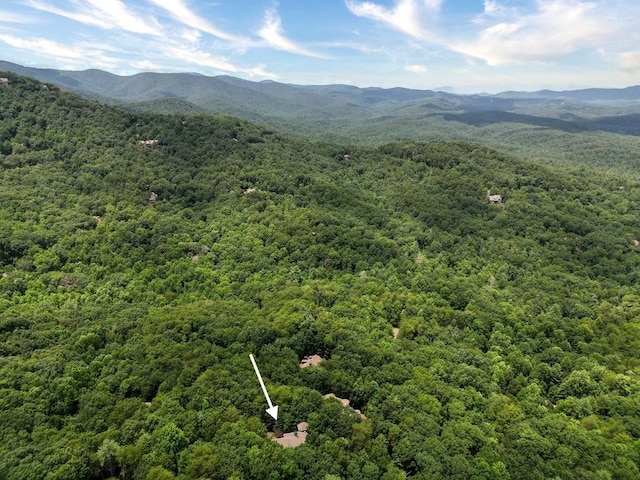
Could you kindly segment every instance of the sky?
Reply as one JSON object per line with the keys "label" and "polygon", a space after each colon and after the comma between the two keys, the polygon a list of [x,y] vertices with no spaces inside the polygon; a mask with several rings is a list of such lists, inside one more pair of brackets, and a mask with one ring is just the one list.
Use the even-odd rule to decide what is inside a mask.
{"label": "sky", "polygon": [[3,0],[0,4],[0,59],[26,66],[74,70],[97,68],[125,76],[144,71],[167,72],[195,72],[207,75],[230,75],[255,81],[268,80],[305,85],[343,84],[389,88],[446,89],[460,93],[498,92],[507,90],[570,89],[589,87],[621,87],[640,84],[640,0],[216,0]]}

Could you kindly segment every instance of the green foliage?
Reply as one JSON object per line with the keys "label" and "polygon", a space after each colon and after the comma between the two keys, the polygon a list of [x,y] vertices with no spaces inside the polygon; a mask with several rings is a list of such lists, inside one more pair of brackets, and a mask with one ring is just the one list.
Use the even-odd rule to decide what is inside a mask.
{"label": "green foliage", "polygon": [[[311,144],[235,118],[206,116],[182,117],[135,114],[93,103],[12,75],[9,87],[0,89],[1,137],[12,149],[0,156],[0,470],[7,479],[87,478],[344,479],[454,478],[519,479],[637,478],[640,474],[639,290],[640,188],[633,179],[541,167],[468,142],[402,142],[371,148]],[[301,421],[309,421],[308,442],[295,449],[284,449],[265,437],[268,430],[291,431]],[[272,422],[247,355],[254,353],[281,417]],[[314,353],[326,358],[319,366],[300,369],[297,362]],[[487,188],[502,195],[506,202],[495,206],[486,201]],[[323,395],[330,393],[350,400],[349,408]],[[158,138],[157,148],[144,148],[139,140]],[[401,328],[396,340],[391,327]]]}

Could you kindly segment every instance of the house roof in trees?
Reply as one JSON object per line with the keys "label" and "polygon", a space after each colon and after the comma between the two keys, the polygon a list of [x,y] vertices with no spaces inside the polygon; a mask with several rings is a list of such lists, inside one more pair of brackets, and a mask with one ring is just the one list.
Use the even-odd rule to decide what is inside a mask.
{"label": "house roof in trees", "polygon": [[272,439],[277,443],[286,448],[294,448],[299,446],[306,442],[307,432],[298,431],[294,432],[285,433],[282,437]]}
{"label": "house roof in trees", "polygon": [[329,394],[322,395],[324,399],[335,398],[341,402],[343,406],[348,407],[350,403],[350,401],[349,399],[345,399],[338,397],[333,393],[329,393]]}
{"label": "house roof in trees", "polygon": [[318,355],[311,355],[313,356],[308,356],[304,357],[302,361],[299,363],[299,367],[302,368],[306,368],[312,366],[316,366],[320,364],[325,359]]}
{"label": "house roof in trees", "polygon": [[360,410],[350,407],[350,400],[341,398],[332,393],[327,394],[323,395],[323,399],[335,398],[336,399],[340,401],[343,406],[348,408],[352,411],[359,415],[362,420],[366,420],[366,417]]}
{"label": "house roof in trees", "polygon": [[147,148],[153,148],[157,146],[159,142],[157,139],[149,139],[145,140],[142,140],[138,142]]}

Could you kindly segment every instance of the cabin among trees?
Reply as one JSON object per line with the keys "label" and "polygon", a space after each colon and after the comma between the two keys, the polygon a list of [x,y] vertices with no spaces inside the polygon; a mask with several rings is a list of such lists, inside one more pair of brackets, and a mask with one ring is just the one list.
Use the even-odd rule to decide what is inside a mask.
{"label": "cabin among trees", "polygon": [[152,149],[156,147],[159,143],[160,142],[156,139],[149,139],[145,140],[142,140],[138,142],[146,148]]}
{"label": "cabin among trees", "polygon": [[9,79],[5,77],[0,77],[0,85],[8,85],[9,83]]}
{"label": "cabin among trees", "polygon": [[501,195],[497,194],[491,194],[491,190],[487,190],[487,198],[489,202],[490,203],[494,204],[498,204],[502,203],[503,200]]}
{"label": "cabin among trees", "polygon": [[313,355],[311,356],[305,356],[301,361],[299,364],[300,369],[301,368],[305,368],[318,365],[325,360],[325,359],[318,355]]}
{"label": "cabin among trees", "polygon": [[341,398],[337,396],[333,393],[329,393],[322,396],[324,400],[333,398],[338,400],[342,405],[343,407],[347,408],[351,411],[359,416],[362,420],[366,420],[366,415],[365,415],[358,409],[354,409],[354,408],[350,406],[350,401],[349,399]]}
{"label": "cabin among trees", "polygon": [[297,424],[297,431],[280,434],[274,434],[273,440],[280,445],[286,448],[295,448],[301,445],[306,442],[308,427],[308,422],[301,422]]}

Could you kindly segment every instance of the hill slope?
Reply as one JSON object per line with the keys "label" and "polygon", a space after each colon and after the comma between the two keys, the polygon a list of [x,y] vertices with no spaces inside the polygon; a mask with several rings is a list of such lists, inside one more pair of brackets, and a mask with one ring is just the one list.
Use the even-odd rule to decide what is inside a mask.
{"label": "hill slope", "polygon": [[187,114],[206,112],[230,114],[273,126],[281,130],[321,141],[379,145],[393,140],[464,140],[480,142],[518,156],[531,158],[541,163],[614,170],[637,175],[640,158],[640,86],[621,89],[591,89],[571,91],[507,92],[496,95],[458,95],[427,90],[364,88],[342,85],[310,86],[289,85],[271,81],[253,82],[227,76],[211,77],[194,74],[169,74],[145,73],[124,77],[97,70],[67,71],[28,68],[0,61],[0,68],[61,86],[100,100],[123,105],[138,111]]}
{"label": "hill slope", "polygon": [[[6,478],[241,478],[245,479],[406,478],[638,478],[639,468],[638,294],[640,185],[629,180],[588,178],[558,169],[542,168],[471,143],[396,143],[370,149],[311,144],[235,118],[202,116],[182,117],[136,114],[100,105],[13,75],[9,87],[0,89],[0,272],[0,470]],[[268,429],[290,431],[300,421],[309,421],[307,444],[286,450],[265,437]],[[281,413],[275,424],[265,413],[266,404],[247,355],[255,354],[270,393]],[[314,353],[328,359],[315,368],[299,369],[298,361]],[[328,392],[347,399],[367,416],[363,418],[334,399],[322,399]],[[486,189],[504,195],[504,204],[488,204]],[[158,139],[156,148],[144,148],[139,140]]]}

